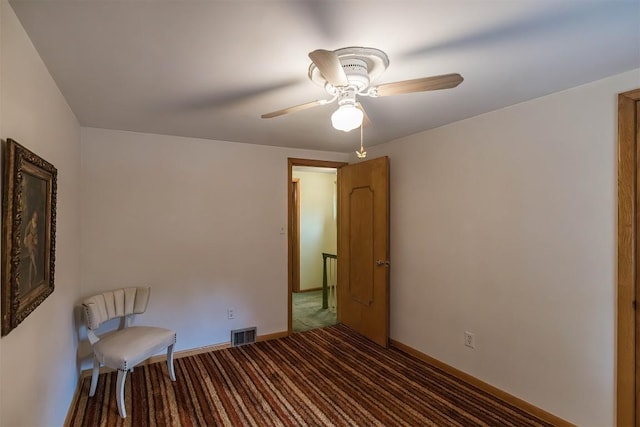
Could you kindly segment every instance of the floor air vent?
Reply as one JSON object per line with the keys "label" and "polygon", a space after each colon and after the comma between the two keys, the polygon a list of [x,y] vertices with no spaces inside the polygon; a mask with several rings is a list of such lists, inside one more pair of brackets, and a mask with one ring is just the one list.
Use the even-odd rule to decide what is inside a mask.
{"label": "floor air vent", "polygon": [[234,347],[254,343],[256,342],[257,331],[257,327],[251,327],[249,328],[239,329],[231,331],[231,346]]}

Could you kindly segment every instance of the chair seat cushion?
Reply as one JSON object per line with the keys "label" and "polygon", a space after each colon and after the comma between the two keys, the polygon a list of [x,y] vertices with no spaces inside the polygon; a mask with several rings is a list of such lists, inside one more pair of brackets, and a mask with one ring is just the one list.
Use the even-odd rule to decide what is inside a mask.
{"label": "chair seat cushion", "polygon": [[126,328],[103,335],[100,339],[93,347],[94,353],[98,361],[103,365],[114,369],[125,370],[129,370],[146,359],[160,352],[176,342],[176,335],[175,331],[163,328],[142,326],[133,326]]}

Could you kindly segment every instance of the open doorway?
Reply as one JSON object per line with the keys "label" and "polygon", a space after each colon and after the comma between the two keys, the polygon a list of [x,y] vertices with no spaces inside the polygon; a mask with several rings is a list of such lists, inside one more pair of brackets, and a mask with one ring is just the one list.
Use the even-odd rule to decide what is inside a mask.
{"label": "open doorway", "polygon": [[292,317],[292,332],[300,332],[337,324],[336,300],[337,220],[337,169],[324,167],[293,166],[292,178],[294,206],[292,219],[294,244],[293,270]]}
{"label": "open doorway", "polygon": [[337,169],[346,163],[298,159],[289,159],[288,185],[289,193],[289,305],[288,316],[289,332],[298,332],[331,325],[337,323],[336,297],[335,286],[337,274],[336,264],[337,252]]}

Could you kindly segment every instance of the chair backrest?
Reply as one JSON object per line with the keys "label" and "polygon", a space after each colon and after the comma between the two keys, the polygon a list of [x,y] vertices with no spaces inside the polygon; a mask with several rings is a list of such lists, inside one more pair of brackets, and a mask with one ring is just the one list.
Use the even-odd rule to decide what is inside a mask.
{"label": "chair backrest", "polygon": [[128,316],[134,314],[140,314],[145,312],[148,304],[150,293],[150,287],[130,287],[104,292],[87,298],[82,301],[87,328],[90,330],[96,330],[102,323],[118,317]]}

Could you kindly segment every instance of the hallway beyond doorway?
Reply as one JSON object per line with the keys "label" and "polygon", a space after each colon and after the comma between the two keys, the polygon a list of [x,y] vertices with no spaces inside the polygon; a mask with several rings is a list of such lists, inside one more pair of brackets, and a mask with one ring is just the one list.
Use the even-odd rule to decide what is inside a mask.
{"label": "hallway beyond doorway", "polygon": [[327,326],[335,325],[337,322],[336,312],[329,309],[322,309],[322,290],[317,291],[297,292],[292,293],[292,332],[300,332]]}

